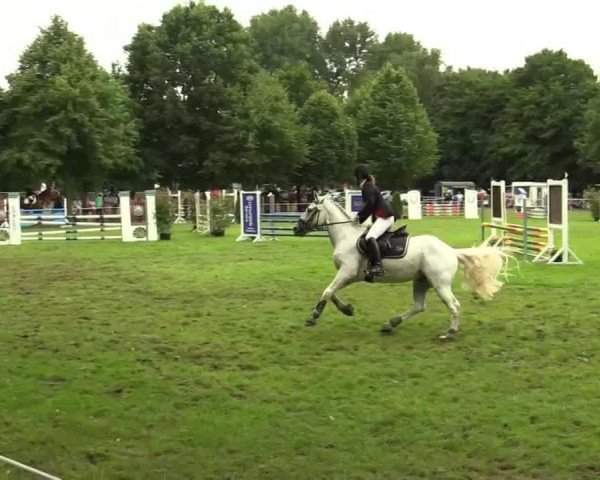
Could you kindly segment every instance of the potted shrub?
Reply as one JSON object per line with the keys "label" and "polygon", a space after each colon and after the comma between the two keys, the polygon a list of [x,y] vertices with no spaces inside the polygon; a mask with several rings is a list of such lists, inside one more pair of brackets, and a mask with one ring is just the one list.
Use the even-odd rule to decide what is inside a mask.
{"label": "potted shrub", "polygon": [[590,189],[584,192],[584,198],[590,207],[591,213],[594,221],[600,221],[600,190],[596,189]]}
{"label": "potted shrub", "polygon": [[176,209],[168,193],[163,191],[157,191],[156,196],[156,222],[160,240],[170,240],[171,236],[172,225],[177,217]]}
{"label": "potted shrub", "polygon": [[396,219],[403,219],[403,213],[404,209],[403,207],[403,203],[401,199],[401,195],[399,192],[395,192],[392,196],[392,205],[391,205]]}
{"label": "potted shrub", "polygon": [[215,236],[223,236],[227,227],[231,224],[231,220],[230,216],[233,212],[233,203],[230,198],[216,197],[212,197],[210,201],[210,222],[211,234]]}

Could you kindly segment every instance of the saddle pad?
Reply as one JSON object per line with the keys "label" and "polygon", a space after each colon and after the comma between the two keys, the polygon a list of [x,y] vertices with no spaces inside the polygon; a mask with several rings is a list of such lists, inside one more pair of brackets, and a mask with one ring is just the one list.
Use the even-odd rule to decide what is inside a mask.
{"label": "saddle pad", "polygon": [[[409,238],[409,234],[398,236],[391,233],[387,233],[378,239],[378,243],[382,259],[399,259],[404,258],[408,250]],[[365,238],[366,234],[358,238],[357,247],[360,253],[365,256],[368,250]]]}

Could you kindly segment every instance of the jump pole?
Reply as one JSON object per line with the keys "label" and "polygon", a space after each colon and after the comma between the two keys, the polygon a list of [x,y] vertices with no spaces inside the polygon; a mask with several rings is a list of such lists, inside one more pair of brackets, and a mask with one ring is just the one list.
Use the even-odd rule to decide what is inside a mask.
{"label": "jump pole", "polygon": [[0,455],[0,460],[8,464],[28,472],[36,475],[42,478],[49,480],[62,480],[58,477],[54,476],[42,471],[24,464],[16,461],[4,456]]}

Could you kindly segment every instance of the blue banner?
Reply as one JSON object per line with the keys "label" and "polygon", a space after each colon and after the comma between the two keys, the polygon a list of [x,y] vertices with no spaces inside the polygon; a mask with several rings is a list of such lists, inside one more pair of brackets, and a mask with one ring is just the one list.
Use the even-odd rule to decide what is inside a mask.
{"label": "blue banner", "polygon": [[351,196],[351,211],[354,213],[359,212],[363,207],[362,195],[360,194],[356,195],[354,194],[352,195]]}
{"label": "blue banner", "polygon": [[242,195],[243,221],[242,229],[243,235],[252,235],[257,236],[259,233],[259,195],[255,192],[244,192]]}

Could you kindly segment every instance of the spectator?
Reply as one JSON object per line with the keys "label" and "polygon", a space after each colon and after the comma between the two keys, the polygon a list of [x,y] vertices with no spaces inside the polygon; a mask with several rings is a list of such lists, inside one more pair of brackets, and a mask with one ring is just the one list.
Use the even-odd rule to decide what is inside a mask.
{"label": "spectator", "polygon": [[95,202],[96,214],[98,215],[102,215],[103,213],[104,200],[103,195],[100,191],[96,196],[95,198]]}

